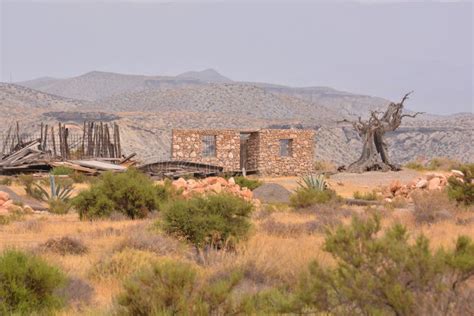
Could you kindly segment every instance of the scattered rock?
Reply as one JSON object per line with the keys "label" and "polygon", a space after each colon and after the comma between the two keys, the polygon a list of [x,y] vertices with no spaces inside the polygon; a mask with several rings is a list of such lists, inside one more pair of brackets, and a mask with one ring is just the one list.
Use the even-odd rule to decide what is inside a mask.
{"label": "scattered rock", "polygon": [[246,188],[242,188],[236,184],[234,178],[227,179],[220,177],[210,177],[200,180],[191,179],[186,181],[184,178],[180,178],[172,182],[172,185],[177,189],[181,189],[183,197],[190,197],[195,195],[199,195],[211,193],[217,193],[226,192],[243,198],[250,201],[253,197],[253,193]]}
{"label": "scattered rock", "polygon": [[455,169],[451,170],[452,175],[456,177],[460,177],[460,178],[464,177],[464,173],[458,170],[453,170]]}
{"label": "scattered rock", "polygon": [[264,183],[253,191],[253,196],[261,202],[264,203],[289,203],[291,194],[291,192],[282,186],[278,184],[274,183]]}
{"label": "scattered rock", "polygon": [[429,182],[425,179],[421,179],[421,180],[417,182],[416,187],[417,188],[423,188],[427,187],[428,183]]}

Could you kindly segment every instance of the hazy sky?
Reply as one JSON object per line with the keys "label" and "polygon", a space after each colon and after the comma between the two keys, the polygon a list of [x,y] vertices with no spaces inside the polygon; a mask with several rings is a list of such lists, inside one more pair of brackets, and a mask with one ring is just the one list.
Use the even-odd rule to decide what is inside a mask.
{"label": "hazy sky", "polygon": [[213,68],[234,80],[269,82],[297,86],[328,86],[347,91],[384,97],[397,100],[407,91],[416,90],[408,106],[413,109],[436,113],[473,112],[473,6],[472,2],[434,1],[411,2],[373,1],[346,2],[340,1],[240,1],[236,0],[208,1],[23,1],[1,0],[0,81],[21,81],[43,76],[64,77],[76,76],[92,70],[155,75],[174,75],[185,71]]}

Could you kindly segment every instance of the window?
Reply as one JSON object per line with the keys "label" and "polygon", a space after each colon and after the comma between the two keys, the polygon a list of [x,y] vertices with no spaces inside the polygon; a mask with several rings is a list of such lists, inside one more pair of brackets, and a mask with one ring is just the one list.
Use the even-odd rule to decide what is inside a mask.
{"label": "window", "polygon": [[280,139],[280,156],[283,157],[291,157],[292,155],[292,144],[293,140],[291,139]]}
{"label": "window", "polygon": [[212,135],[207,135],[202,137],[202,156],[205,157],[215,157],[216,155],[216,136]]}

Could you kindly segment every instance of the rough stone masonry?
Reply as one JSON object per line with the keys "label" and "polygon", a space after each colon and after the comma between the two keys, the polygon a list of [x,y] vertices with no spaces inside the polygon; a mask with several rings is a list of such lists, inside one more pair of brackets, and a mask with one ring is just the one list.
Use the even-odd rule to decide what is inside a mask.
{"label": "rough stone masonry", "polygon": [[222,166],[225,171],[240,171],[244,166],[247,171],[256,171],[259,175],[268,176],[299,176],[313,172],[314,152],[314,140],[315,134],[314,130],[292,129],[263,129],[248,131],[237,130],[203,129],[173,129],[172,134],[172,159],[204,163]]}

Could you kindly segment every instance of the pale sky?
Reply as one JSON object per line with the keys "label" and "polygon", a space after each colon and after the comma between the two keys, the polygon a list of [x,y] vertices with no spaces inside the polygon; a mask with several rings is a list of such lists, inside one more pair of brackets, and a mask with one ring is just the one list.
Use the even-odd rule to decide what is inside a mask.
{"label": "pale sky", "polygon": [[346,91],[377,96],[397,101],[406,91],[415,90],[409,108],[416,110],[437,113],[473,112],[473,2],[445,1],[396,2],[392,1],[240,1],[236,0],[208,1],[57,1],[24,1],[0,0],[1,31],[0,36],[0,81],[22,81],[44,76],[71,77],[95,70],[125,73],[157,75],[174,75],[186,71],[213,68],[233,80],[266,82],[296,86],[327,86]]}

